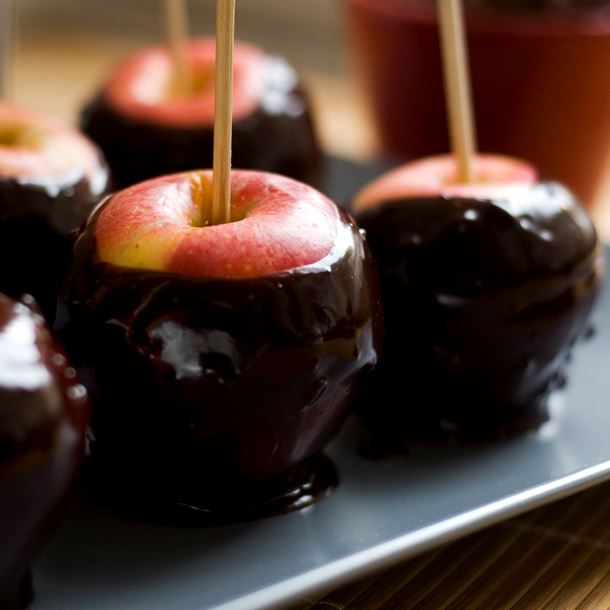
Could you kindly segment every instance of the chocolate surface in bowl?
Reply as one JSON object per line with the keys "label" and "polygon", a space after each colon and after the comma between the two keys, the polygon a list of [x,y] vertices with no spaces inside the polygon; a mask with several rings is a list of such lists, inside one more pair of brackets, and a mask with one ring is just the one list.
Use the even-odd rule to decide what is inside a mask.
{"label": "chocolate surface in bowl", "polygon": [[95,403],[90,466],[99,499],[119,511],[147,519],[184,525],[242,520],[304,507],[328,492],[336,482],[333,467],[318,456],[346,418],[363,375],[375,365],[381,329],[380,308],[376,280],[369,255],[359,231],[345,212],[341,212],[337,245],[320,263],[271,276],[239,280],[195,280],[174,274],[119,268],[99,261],[93,228],[100,209],[76,242],[76,265],[65,294],[70,318],[65,330],[66,339],[83,369],[91,372],[90,384]]}
{"label": "chocolate surface in bowl", "polygon": [[73,232],[77,230],[109,187],[109,172],[101,156],[97,169],[91,176],[77,170],[66,176],[38,180],[0,177],[0,257],[3,262],[0,268],[0,290],[16,299],[26,292],[34,296],[50,324],[54,320],[58,290],[68,271],[73,243]]}
{"label": "chocolate surface in bowl", "polygon": [[85,430],[88,417],[87,391],[79,383],[63,352],[47,330],[40,316],[27,306],[0,295],[0,541],[0,607],[4,610],[18,610],[27,606],[32,596],[29,567],[57,517],[58,508],[83,457]]}
{"label": "chocolate surface in bowl", "polygon": [[[267,57],[263,73],[264,82],[258,107],[247,116],[238,118],[233,125],[232,163],[235,168],[260,170],[284,175],[319,187],[322,170],[322,158],[315,134],[307,95],[292,68],[280,58]],[[188,170],[213,167],[213,125],[165,125],[126,115],[110,103],[102,90],[82,112],[81,127],[102,149],[110,164],[118,187],[122,188],[156,176]]]}
{"label": "chocolate surface in bowl", "polygon": [[505,435],[538,425],[545,420],[548,395],[564,381],[565,369],[574,343],[587,331],[588,321],[601,281],[601,254],[593,223],[567,190],[554,183],[540,183],[517,197],[494,201],[460,198],[426,197],[384,202],[359,216],[378,264],[387,331],[382,360],[360,411],[377,439],[389,446],[399,446],[405,438],[437,436],[469,438]]}

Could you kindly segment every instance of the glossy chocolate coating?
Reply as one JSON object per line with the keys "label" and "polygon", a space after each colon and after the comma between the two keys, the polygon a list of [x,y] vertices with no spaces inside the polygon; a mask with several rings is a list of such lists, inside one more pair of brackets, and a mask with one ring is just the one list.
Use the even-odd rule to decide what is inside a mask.
{"label": "glossy chocolate coating", "polygon": [[94,235],[99,210],[76,242],[74,271],[67,285],[68,324],[64,333],[83,367],[92,372],[91,386],[94,402],[91,468],[104,488],[113,487],[114,498],[106,498],[115,508],[144,517],[177,523],[201,523],[243,519],[303,507],[325,492],[333,477],[327,466],[320,477],[310,468],[350,412],[361,379],[376,363],[380,332],[380,306],[372,262],[360,233],[346,213],[341,210],[337,242],[330,254],[319,263],[276,275],[244,280],[196,280],[172,274],[122,268],[99,262]]}
{"label": "glossy chocolate coating", "polygon": [[85,388],[78,383],[74,370],[68,365],[65,355],[50,335],[40,316],[27,306],[0,295],[0,609],[16,610],[27,606],[31,598],[29,566],[55,519],[58,507],[83,457],[85,429],[89,411]]}
{"label": "glossy chocolate coating", "polygon": [[63,179],[52,179],[37,181],[0,177],[0,260],[4,261],[0,268],[0,291],[16,298],[27,292],[33,295],[50,323],[54,321],[58,289],[67,275],[73,243],[72,231],[77,230],[109,188],[109,174],[106,165],[100,157],[99,166],[91,178],[78,171]]}
{"label": "glossy chocolate coating", "polygon": [[[259,107],[252,115],[234,122],[232,140],[232,166],[241,169],[251,169],[281,174],[315,186],[319,185],[321,173],[321,154],[314,131],[307,97],[291,68],[282,59],[268,58],[265,65],[265,82]],[[136,120],[121,113],[108,103],[103,91],[82,111],[81,127],[102,149],[111,167],[118,188],[123,188],[150,178],[187,170],[212,168],[213,162],[213,126],[189,127],[173,127]]]}
{"label": "glossy chocolate coating", "polygon": [[601,281],[601,253],[593,223],[567,190],[554,183],[539,183],[519,196],[500,201],[453,198],[416,198],[382,203],[359,216],[378,266],[387,333],[382,361],[375,374],[370,394],[363,402],[362,414],[375,433],[400,439],[411,436],[494,436],[537,425],[546,418],[548,394],[562,382],[572,346],[587,329],[589,316]]}

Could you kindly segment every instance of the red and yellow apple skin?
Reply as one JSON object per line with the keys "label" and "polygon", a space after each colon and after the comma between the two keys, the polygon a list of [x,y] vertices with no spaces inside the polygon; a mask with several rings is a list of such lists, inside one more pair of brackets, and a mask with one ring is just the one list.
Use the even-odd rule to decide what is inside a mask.
{"label": "red and yellow apple skin", "polygon": [[0,541],[0,607],[4,610],[20,610],[28,606],[32,596],[29,566],[57,520],[58,510],[84,456],[85,430],[89,415],[89,406],[85,388],[80,384],[63,351],[51,336],[40,315],[24,303],[13,301],[0,294]]}
{"label": "red and yellow apple skin", "polygon": [[28,292],[35,296],[47,319],[53,321],[58,289],[66,274],[72,247],[70,233],[78,228],[109,188],[109,171],[97,148],[81,134],[52,119],[31,111],[0,102],[0,259],[4,262],[0,268],[0,290],[16,298]]}
{"label": "red and yellow apple skin", "polygon": [[362,378],[376,363],[381,327],[378,287],[366,245],[352,219],[316,190],[281,176],[234,170],[232,181],[234,223],[202,228],[200,209],[210,197],[210,172],[196,172],[152,180],[115,194],[95,211],[75,244],[75,266],[65,294],[70,317],[64,334],[75,351],[75,358],[95,374],[92,457],[91,466],[100,490],[113,490],[113,506],[150,518],[174,521],[182,509],[181,519],[209,521],[243,519],[304,506],[327,490],[310,468],[346,418]]}
{"label": "red and yellow apple skin", "polygon": [[[194,73],[190,92],[179,91],[172,79],[172,62],[167,48],[158,47],[146,49],[128,58],[115,70],[98,95],[82,112],[81,127],[101,147],[111,166],[118,186],[122,188],[159,175],[212,166],[213,151],[214,78],[215,42],[212,38],[192,39],[186,51]],[[233,130],[233,163],[235,167],[279,173],[315,185],[320,179],[321,155],[311,120],[308,100],[294,70],[282,59],[266,55],[263,51],[249,44],[237,42],[234,55]]]}
{"label": "red and yellow apple skin", "polygon": [[455,161],[450,157],[433,157],[405,165],[369,185],[354,200],[354,211],[367,236],[379,272],[386,329],[383,357],[370,385],[371,396],[363,398],[361,412],[376,437],[398,444],[405,438],[421,436],[486,437],[512,433],[537,425],[546,419],[548,397],[564,380],[567,361],[573,345],[585,332],[602,277],[600,245],[592,221],[571,194],[557,183],[538,182],[535,170],[519,160],[481,154],[475,162],[477,181],[470,185],[457,184]]}

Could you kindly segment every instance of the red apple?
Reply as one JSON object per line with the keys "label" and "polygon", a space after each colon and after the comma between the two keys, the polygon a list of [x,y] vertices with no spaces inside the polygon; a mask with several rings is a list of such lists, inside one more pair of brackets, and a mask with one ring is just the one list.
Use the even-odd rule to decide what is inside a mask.
{"label": "red apple", "polygon": [[277,273],[315,263],[329,254],[336,240],[339,223],[339,210],[332,202],[310,187],[281,176],[251,171],[232,171],[232,223],[207,227],[203,211],[211,205],[212,187],[212,171],[201,171],[168,176],[138,184],[115,195],[110,206],[106,206],[96,219],[96,236],[100,261],[119,266],[173,272],[196,278],[247,278]]}
{"label": "red apple", "polygon": [[241,519],[305,506],[328,491],[328,472],[320,474],[318,456],[346,418],[363,375],[375,365],[380,328],[379,307],[375,278],[362,236],[349,216],[312,188],[281,176],[245,171],[232,171],[232,223],[207,227],[203,212],[211,196],[211,174],[207,170],[158,178],[132,187],[109,198],[92,216],[75,244],[75,268],[65,291],[70,317],[66,331],[80,363],[93,371],[97,381],[93,422],[92,465],[98,492],[115,507],[175,522],[177,510],[213,519]]}
{"label": "red apple", "polygon": [[544,422],[548,397],[562,382],[572,346],[585,332],[602,277],[600,266],[601,248],[591,219],[570,193],[558,184],[537,182],[535,170],[525,162],[505,157],[482,155],[475,159],[475,183],[458,185],[456,162],[450,157],[434,157],[407,164],[374,181],[355,198],[358,221],[364,228],[379,270],[387,334],[384,346],[384,357],[377,370],[368,401],[364,399],[362,413],[376,436],[398,442],[406,437],[426,435],[463,436],[491,436],[515,432]]}
{"label": "red apple", "polygon": [[[107,83],[104,92],[107,102],[122,115],[140,121],[176,127],[211,127],[214,121],[215,87],[215,40],[211,38],[191,40],[185,52],[192,77],[191,91],[181,91],[174,77],[172,59],[166,47],[160,46],[145,49],[128,58],[118,66]],[[261,49],[243,42],[237,42],[234,49],[233,78],[233,119],[237,122],[254,113],[260,105],[265,85],[266,56]]]}
{"label": "red apple", "polygon": [[93,190],[101,192],[106,185],[107,173],[101,169],[99,151],[85,136],[54,119],[45,115],[0,101],[0,176],[4,179],[12,179],[60,188],[65,184],[75,182],[75,176],[79,179],[87,178]]}
{"label": "red apple", "polygon": [[[215,86],[215,39],[202,38],[190,41],[185,50],[186,63],[191,69],[191,78],[186,89],[174,80],[172,60],[168,49],[162,46],[145,49],[128,58],[118,66],[93,102],[83,112],[82,127],[100,146],[108,158],[119,185],[123,187],[164,174],[212,166]],[[233,130],[233,161],[235,167],[271,171],[310,182],[316,181],[319,173],[320,155],[311,121],[308,102],[294,69],[282,59],[270,56],[257,47],[237,41],[234,53]]]}
{"label": "red apple", "polygon": [[83,457],[85,428],[89,412],[85,388],[79,383],[63,352],[51,336],[41,317],[25,304],[12,301],[0,294],[0,541],[0,608],[18,610],[28,606],[32,594],[29,573],[30,564],[57,518],[56,513]]}
{"label": "red apple", "polygon": [[399,167],[385,174],[368,185],[359,192],[354,201],[353,206],[355,210],[361,211],[384,202],[411,197],[439,196],[473,198],[489,198],[504,197],[527,191],[538,181],[537,170],[529,163],[515,158],[496,155],[481,155],[476,156],[474,166],[475,180],[471,183],[462,183],[458,181],[457,165],[453,156],[445,155],[425,158]]}
{"label": "red apple", "polygon": [[65,277],[72,244],[68,234],[79,227],[108,188],[109,180],[108,170],[98,150],[87,138],[55,120],[31,111],[0,102],[0,259],[12,262],[4,265],[0,271],[0,290],[17,297],[26,292],[33,293],[48,319],[53,320],[58,288]]}

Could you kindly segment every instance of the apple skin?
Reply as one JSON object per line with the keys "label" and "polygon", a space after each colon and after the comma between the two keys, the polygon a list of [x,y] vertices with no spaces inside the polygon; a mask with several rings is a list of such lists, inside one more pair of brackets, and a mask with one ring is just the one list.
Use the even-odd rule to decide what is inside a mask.
{"label": "apple skin", "polygon": [[[515,433],[538,425],[548,417],[547,404],[550,393],[564,382],[567,361],[574,343],[588,330],[589,318],[602,280],[600,244],[590,218],[569,192],[556,183],[536,182],[525,166],[514,166],[515,160],[492,157],[491,162],[505,163],[514,180],[500,174],[496,185],[491,174],[486,184],[469,185],[466,192],[443,173],[448,157],[425,159],[395,171],[393,179],[382,178],[356,197],[356,218],[365,231],[378,268],[387,333],[384,343],[384,355],[362,402],[361,413],[378,445],[397,448],[408,438],[431,437],[488,438]],[[412,180],[413,166],[437,177]],[[489,162],[490,158],[479,158],[479,164]]]}
{"label": "apple skin", "polygon": [[[202,80],[210,82],[192,97],[164,100],[159,92],[168,88],[171,63],[167,49],[160,47],[146,49],[124,61],[111,76],[100,92],[84,109],[81,116],[81,127],[102,149],[111,166],[118,187],[122,188],[159,175],[213,166],[213,77],[215,41],[210,38],[194,39],[186,49]],[[282,59],[266,55],[260,49],[237,41],[234,54],[235,76],[234,90],[233,167],[282,174],[315,186],[319,184],[321,175],[321,154],[310,115],[308,98],[294,70]],[[152,76],[142,77],[143,72]]]}
{"label": "apple skin", "polygon": [[[0,102],[0,260],[4,261],[0,269],[0,290],[16,298],[25,293],[33,294],[50,324],[54,319],[58,289],[67,274],[72,246],[71,233],[79,227],[109,188],[109,171],[99,151],[84,136],[54,120],[31,111]],[[2,141],[3,134],[13,140],[10,144]]]}
{"label": "apple skin", "polygon": [[67,490],[75,475],[84,455],[85,430],[89,415],[89,406],[85,388],[79,383],[62,350],[51,336],[40,315],[30,308],[33,302],[30,296],[25,302],[15,302],[0,294],[0,540],[0,609],[17,610],[27,607],[32,597],[31,581],[29,573],[30,564],[56,522]]}
{"label": "apple skin", "polygon": [[100,212],[95,228],[100,260],[119,266],[173,272],[195,278],[223,277],[236,279],[261,276],[311,264],[320,260],[330,253],[335,244],[339,223],[337,208],[331,201],[309,186],[282,176],[245,170],[235,170],[231,172],[232,223],[205,227],[205,209],[212,205],[212,170],[200,170],[156,178],[133,186],[114,195],[111,203]]}
{"label": "apple skin", "polygon": [[[315,190],[283,177],[233,171],[233,206],[248,208],[247,200],[261,199],[247,214],[258,222],[256,208],[272,203],[265,213],[272,242],[282,201],[302,219],[322,215],[329,227],[311,228],[313,246],[307,251],[287,233],[285,247],[288,257],[279,252],[275,271],[242,274],[235,270],[256,259],[265,240],[245,221],[198,229],[201,234],[240,229],[250,251],[234,242],[235,262],[228,273],[224,263],[205,271],[213,277],[117,265],[101,260],[100,253],[113,235],[107,228],[120,222],[112,210],[115,202],[135,236],[128,213],[139,205],[123,206],[126,195],[141,194],[142,184],[111,197],[95,211],[75,244],[75,267],[66,287],[65,300],[70,315],[64,334],[77,362],[89,372],[94,405],[90,466],[98,499],[116,510],[146,519],[181,524],[238,521],[299,508],[328,492],[332,471],[316,472],[318,457],[348,416],[361,381],[376,363],[382,325],[378,289],[368,249],[352,219]],[[171,191],[177,185],[175,175],[146,183],[145,191],[161,184]],[[285,267],[296,253],[307,262],[295,267]],[[164,228],[166,221],[157,217],[152,223]],[[180,178],[190,188],[187,175]]]}

